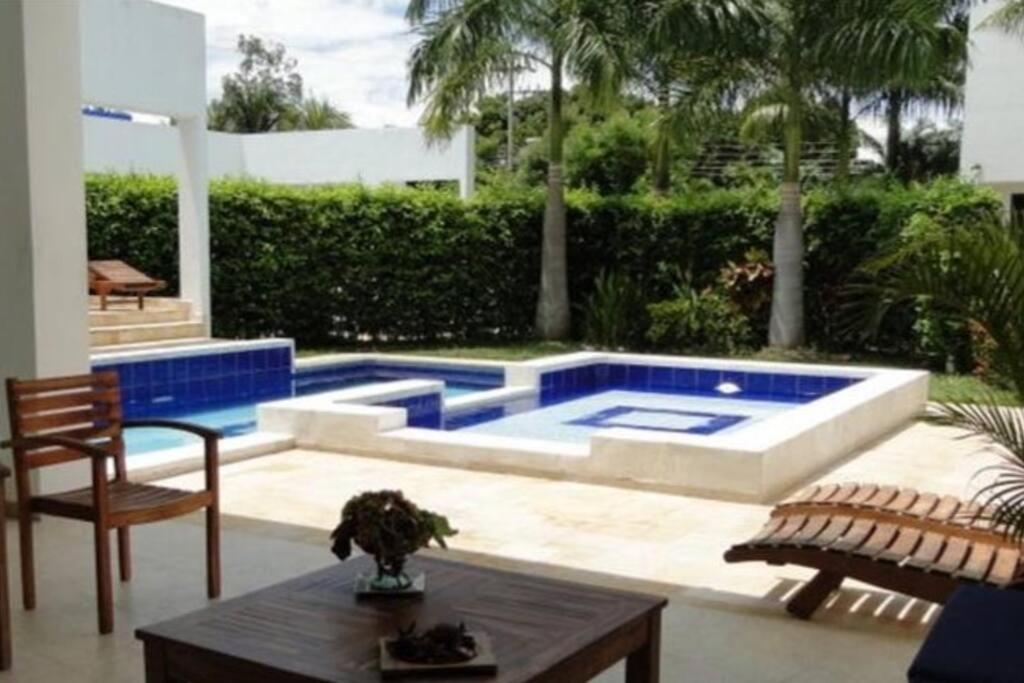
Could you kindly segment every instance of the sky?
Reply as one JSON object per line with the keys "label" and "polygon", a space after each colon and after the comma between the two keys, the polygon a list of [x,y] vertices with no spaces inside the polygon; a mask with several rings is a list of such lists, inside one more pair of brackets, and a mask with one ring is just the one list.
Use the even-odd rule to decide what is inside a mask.
{"label": "sky", "polygon": [[305,93],[328,98],[334,104],[350,113],[358,127],[415,126],[422,110],[419,105],[411,109],[406,106],[407,81],[406,61],[414,41],[404,17],[407,0],[159,0],[163,3],[199,12],[206,16],[207,46],[207,91],[210,98],[219,96],[222,76],[236,69],[239,59],[236,44],[239,33],[252,34],[281,43],[298,62],[297,71],[303,76]]}

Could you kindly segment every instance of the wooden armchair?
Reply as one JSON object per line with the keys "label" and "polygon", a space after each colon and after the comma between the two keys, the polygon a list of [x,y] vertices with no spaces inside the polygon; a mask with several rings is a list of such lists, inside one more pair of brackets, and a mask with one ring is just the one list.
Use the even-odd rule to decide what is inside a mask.
{"label": "wooden armchair", "polygon": [[[129,526],[155,522],[206,509],[207,588],[210,599],[220,596],[218,461],[218,432],[203,427],[167,420],[123,420],[118,375],[109,371],[73,377],[22,381],[8,378],[6,386],[12,438],[0,445],[13,449],[18,513],[23,601],[25,609],[34,609],[36,601],[34,570],[32,514],[46,514],[91,522],[94,527],[99,628],[102,634],[113,630],[113,612],[109,530],[117,529],[119,566],[122,582],[131,579]],[[204,438],[206,487],[198,492],[134,483],[127,480],[123,428],[154,427],[183,430]],[[30,486],[30,473],[33,469],[90,458],[92,486],[60,493],[33,496]],[[114,478],[109,478],[107,465],[113,459]]]}

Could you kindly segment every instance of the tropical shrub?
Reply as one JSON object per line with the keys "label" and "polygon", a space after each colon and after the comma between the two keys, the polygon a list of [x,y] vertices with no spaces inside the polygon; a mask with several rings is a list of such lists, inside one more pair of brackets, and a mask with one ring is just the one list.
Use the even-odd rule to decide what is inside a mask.
{"label": "tropical shrub", "polygon": [[606,194],[624,194],[630,192],[646,171],[648,163],[648,140],[643,125],[632,117],[620,115],[598,124],[581,123],[573,128],[566,141],[566,163],[567,183],[572,187],[586,188]]}
{"label": "tropical shrub", "polygon": [[595,279],[593,290],[582,307],[583,321],[583,338],[588,344],[607,349],[620,349],[635,348],[643,342],[647,327],[644,295],[640,286],[628,276],[614,272],[606,273],[603,269]]}
{"label": "tropical shrub", "polygon": [[698,291],[689,287],[680,287],[675,298],[649,305],[648,312],[651,322],[647,335],[648,341],[658,350],[675,353],[731,353],[748,345],[751,337],[751,331],[746,318],[729,300],[727,296],[720,291],[710,289]]}

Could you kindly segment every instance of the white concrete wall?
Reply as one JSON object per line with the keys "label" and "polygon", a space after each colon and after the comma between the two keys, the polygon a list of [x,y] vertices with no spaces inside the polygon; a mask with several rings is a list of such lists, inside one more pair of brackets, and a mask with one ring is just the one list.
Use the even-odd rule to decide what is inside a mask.
{"label": "white concrete wall", "polygon": [[82,91],[85,103],[179,117],[196,115],[206,111],[206,51],[205,18],[200,14],[141,0],[81,0]]}
{"label": "white concrete wall", "polygon": [[[430,144],[420,129],[363,129],[252,134],[233,134],[214,132],[208,133],[208,166],[210,177],[248,177],[284,184],[319,184],[361,182],[371,185],[425,181],[458,181],[463,197],[472,194],[475,165],[473,128],[467,126],[458,130],[449,142]],[[170,126],[140,124],[84,115],[85,163],[87,171],[106,172],[175,174],[178,170],[176,129]]]}
{"label": "white concrete wall", "polygon": [[961,159],[962,173],[1007,194],[1020,189],[1024,181],[1024,37],[1010,35],[997,28],[979,28],[980,24],[993,12],[1003,5],[1004,0],[991,0],[974,6],[971,13],[970,65],[966,83],[964,125]]}
{"label": "white concrete wall", "polygon": [[[124,121],[88,116],[83,116],[85,170],[93,172],[145,173],[172,175],[178,174],[180,163],[177,151],[179,132],[174,126],[137,124]],[[239,175],[244,167],[243,151],[238,136],[212,132],[207,133],[208,162],[208,173],[210,177]]]}
{"label": "white concrete wall", "polygon": [[[79,43],[79,5],[73,0],[5,0],[0,3],[0,128],[4,133],[0,138],[0,321],[0,377],[29,378],[79,374],[89,370],[88,345],[85,212],[82,177],[81,82]],[[86,462],[39,471],[38,485],[47,492],[87,482]],[[5,405],[0,405],[0,439],[9,436]]]}

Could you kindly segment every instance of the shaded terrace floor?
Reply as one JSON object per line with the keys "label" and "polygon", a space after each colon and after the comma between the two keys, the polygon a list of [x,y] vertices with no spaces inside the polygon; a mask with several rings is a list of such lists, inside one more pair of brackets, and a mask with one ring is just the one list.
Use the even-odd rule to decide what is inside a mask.
{"label": "shaded terrace floor", "polygon": [[[781,603],[811,572],[797,568],[723,564],[722,551],[759,529],[768,507],[576,483],[426,466],[296,449],[223,467],[225,596],[229,597],[333,563],[326,549],[326,533],[337,521],[340,505],[353,494],[370,488],[399,488],[423,506],[446,514],[460,530],[449,557],[548,575],[666,594],[670,599],[663,636],[663,681],[901,681],[936,608],[851,583],[809,624],[787,617]],[[136,578],[115,590],[118,623],[113,637],[96,636],[90,536],[87,526],[48,518],[39,524],[40,607],[34,615],[21,611],[15,590],[15,668],[0,681],[141,681],[141,648],[132,638],[133,628],[203,606],[201,517],[135,530]],[[917,423],[869,447],[820,480],[871,480],[961,495],[968,493],[971,474],[994,458],[975,440],[958,440],[953,430]],[[199,475],[184,475],[168,482],[197,488]],[[17,588],[16,539],[12,538],[12,588]],[[601,676],[600,683],[622,680],[621,670]]]}

